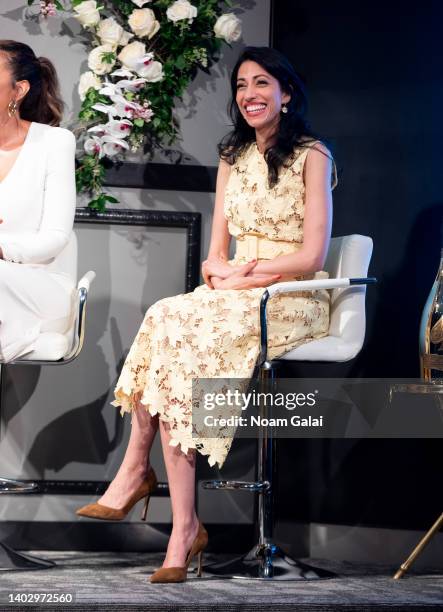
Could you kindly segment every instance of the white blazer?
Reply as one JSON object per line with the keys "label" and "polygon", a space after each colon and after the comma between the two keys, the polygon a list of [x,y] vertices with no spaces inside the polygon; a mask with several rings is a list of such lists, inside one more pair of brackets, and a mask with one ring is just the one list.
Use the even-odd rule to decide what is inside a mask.
{"label": "white blazer", "polygon": [[33,122],[30,126],[26,139],[9,173],[0,184],[0,217],[4,221],[0,225],[0,246],[3,251],[4,260],[18,263],[44,265],[49,264],[67,243],[72,230],[76,204],[75,173],[75,137],[69,130]]}

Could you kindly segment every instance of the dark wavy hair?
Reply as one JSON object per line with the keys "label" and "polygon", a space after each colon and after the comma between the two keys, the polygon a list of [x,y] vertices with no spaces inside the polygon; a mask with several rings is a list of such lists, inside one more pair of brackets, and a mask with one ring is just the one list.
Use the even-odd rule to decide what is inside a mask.
{"label": "dark wavy hair", "polygon": [[26,79],[30,84],[30,90],[20,103],[19,107],[20,117],[26,120],[55,126],[59,125],[62,117],[64,105],[60,95],[59,84],[55,68],[50,60],[44,57],[37,58],[32,49],[26,44],[10,40],[0,40],[0,50],[5,56],[12,74],[13,83]]}
{"label": "dark wavy hair", "polygon": [[234,129],[222,140],[218,146],[220,157],[232,165],[251,143],[255,141],[255,130],[244,119],[236,102],[238,70],[245,61],[252,61],[257,63],[270,74],[277,79],[283,92],[291,96],[290,101],[286,104],[288,112],[280,115],[280,119],[275,143],[265,151],[264,157],[268,167],[268,177],[269,187],[275,186],[278,181],[280,169],[288,163],[296,147],[308,146],[314,141],[319,140],[318,136],[313,132],[304,117],[307,109],[307,100],[304,86],[301,79],[285,56],[277,50],[266,47],[250,47],[245,48],[238,59],[231,76],[232,98],[229,105],[229,113],[232,120]]}

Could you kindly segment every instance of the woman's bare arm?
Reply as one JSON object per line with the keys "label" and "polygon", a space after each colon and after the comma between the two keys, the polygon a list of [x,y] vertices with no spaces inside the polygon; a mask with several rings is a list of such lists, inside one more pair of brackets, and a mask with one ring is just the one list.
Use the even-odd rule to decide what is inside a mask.
{"label": "woman's bare arm", "polygon": [[219,163],[216,186],[216,192],[211,234],[210,245],[208,253],[208,259],[220,257],[226,260],[228,259],[229,246],[231,237],[228,230],[228,222],[224,215],[224,197],[226,185],[230,174],[230,165],[225,161],[222,158]]}
{"label": "woman's bare arm", "polygon": [[227,263],[231,236],[228,230],[228,223],[224,213],[224,199],[226,186],[230,174],[231,166],[224,160],[220,159],[217,176],[215,201],[214,208],[210,243],[207,260],[202,263],[202,274],[204,281],[211,289],[216,288],[218,282],[223,279],[212,274],[207,262],[217,262],[218,267],[229,266]]}

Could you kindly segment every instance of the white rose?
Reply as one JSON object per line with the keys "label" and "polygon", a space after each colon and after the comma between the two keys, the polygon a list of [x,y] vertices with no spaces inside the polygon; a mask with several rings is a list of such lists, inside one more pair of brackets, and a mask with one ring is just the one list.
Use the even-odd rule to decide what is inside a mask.
{"label": "white rose", "polygon": [[166,13],[169,20],[176,22],[186,19],[188,19],[189,23],[192,23],[193,18],[197,17],[197,8],[190,3],[189,0],[177,0],[167,9]]}
{"label": "white rose", "polygon": [[93,88],[99,90],[102,85],[100,79],[91,71],[87,71],[80,76],[78,88],[78,92],[81,100],[84,100],[89,89]]}
{"label": "white rose", "polygon": [[138,74],[149,82],[157,82],[162,80],[164,76],[162,64],[160,62],[149,59],[145,62],[139,62],[136,70]]}
{"label": "white rose", "polygon": [[103,53],[113,53],[114,49],[111,45],[100,45],[91,51],[88,57],[88,66],[94,73],[98,75],[102,75],[110,72],[115,64],[115,58],[111,63],[103,62]]}
{"label": "white rose", "polygon": [[132,0],[134,4],[135,4],[140,8],[141,8],[146,4],[152,1],[150,0]]}
{"label": "white rose", "polygon": [[75,18],[85,27],[91,27],[97,25],[100,20],[100,15],[98,10],[97,5],[95,0],[85,0],[85,1],[73,8],[76,13]]}
{"label": "white rose", "polygon": [[242,28],[240,19],[233,13],[227,13],[220,16],[215,24],[214,29],[215,35],[219,38],[223,38],[226,42],[231,43],[237,41],[241,36],[242,32]]}
{"label": "white rose", "polygon": [[123,31],[119,44],[123,46],[127,45],[131,39],[134,35],[132,33],[125,31]]}
{"label": "white rose", "polygon": [[156,34],[160,27],[159,23],[155,18],[154,12],[150,9],[144,8],[146,9],[134,9],[128,20],[129,25],[134,34],[140,38],[147,37],[150,39]]}
{"label": "white rose", "polygon": [[124,32],[122,26],[116,22],[114,18],[108,18],[101,21],[98,26],[97,30],[97,34],[102,44],[108,44],[115,47],[120,43],[122,36]]}
{"label": "white rose", "polygon": [[123,48],[117,57],[124,67],[131,71],[135,70],[137,63],[146,53],[146,49],[144,44],[138,41],[134,41]]}

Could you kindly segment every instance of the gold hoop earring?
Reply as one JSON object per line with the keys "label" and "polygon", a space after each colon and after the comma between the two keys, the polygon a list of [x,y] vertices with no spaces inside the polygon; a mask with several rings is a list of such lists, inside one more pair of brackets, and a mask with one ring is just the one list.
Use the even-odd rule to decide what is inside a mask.
{"label": "gold hoop earring", "polygon": [[281,110],[281,111],[283,114],[287,114],[288,113],[288,109],[286,104],[283,104]]}
{"label": "gold hoop earring", "polygon": [[8,106],[8,116],[11,118],[15,116],[16,115],[18,106],[16,101],[15,100],[11,100]]}

